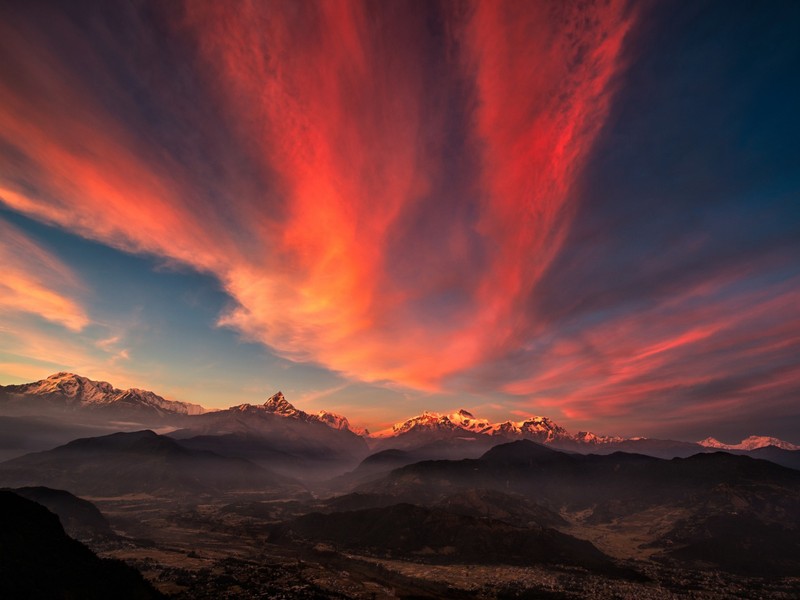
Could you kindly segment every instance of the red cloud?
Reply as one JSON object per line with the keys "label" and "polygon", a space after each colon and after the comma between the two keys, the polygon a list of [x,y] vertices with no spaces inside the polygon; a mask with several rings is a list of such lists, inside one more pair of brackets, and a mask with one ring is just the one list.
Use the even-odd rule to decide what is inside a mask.
{"label": "red cloud", "polygon": [[[188,3],[180,17],[170,16],[163,25],[183,51],[220,113],[216,116],[237,146],[235,156],[216,155],[213,175],[200,163],[170,153],[155,137],[131,127],[123,114],[143,115],[94,50],[79,43],[66,22],[53,24],[60,36],[56,42],[9,19],[0,28],[4,56],[14,56],[26,77],[6,73],[0,82],[0,137],[24,159],[13,177],[4,177],[4,202],[11,208],[123,249],[163,256],[217,276],[236,304],[220,321],[292,358],[313,361],[363,380],[386,380],[433,389],[448,377],[522,344],[519,333],[535,324],[523,307],[561,244],[571,216],[570,192],[605,117],[629,17],[618,2],[567,8],[561,3],[484,2],[457,14],[439,14],[415,4],[312,3],[247,3],[233,10],[223,3]],[[57,41],[75,43],[105,91],[105,99],[68,68],[58,53]],[[256,166],[261,187],[237,182],[235,162],[242,155]],[[201,141],[215,137],[210,124],[194,120]],[[436,229],[419,232],[412,224],[437,223]],[[154,102],[169,97],[152,88]],[[452,185],[442,173],[459,175]]]}

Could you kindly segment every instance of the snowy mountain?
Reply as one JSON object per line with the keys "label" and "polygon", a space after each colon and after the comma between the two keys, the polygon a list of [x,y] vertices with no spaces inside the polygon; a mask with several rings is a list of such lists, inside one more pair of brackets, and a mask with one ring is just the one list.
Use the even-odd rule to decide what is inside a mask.
{"label": "snowy mountain", "polygon": [[310,415],[295,408],[292,404],[287,401],[281,391],[279,391],[268,398],[266,402],[260,407],[267,411],[281,416],[293,418],[300,418],[306,420]]}
{"label": "snowy mountain", "polygon": [[315,414],[308,413],[297,408],[285,399],[283,392],[279,391],[267,399],[265,403],[261,405],[244,404],[228,409],[243,412],[260,411],[291,419],[308,422],[319,422],[337,430],[346,430],[359,435],[363,435],[363,430],[352,427],[346,417],[326,410],[321,410]]}
{"label": "snowy mountain", "polygon": [[[517,421],[492,422],[463,408],[449,413],[426,411],[374,434],[353,426],[345,416],[325,410],[309,413],[294,407],[279,390],[262,404],[241,404],[220,412],[218,420],[226,418],[225,414],[237,415],[239,420],[250,415],[274,415],[294,422],[321,423],[334,430],[344,431],[373,440],[375,447],[414,447],[424,443],[434,443],[440,440],[469,441],[482,440],[495,443],[517,439],[529,439],[566,449],[604,453],[617,450],[663,455],[674,455],[676,441],[602,436],[584,430],[573,434],[547,417],[533,416]],[[178,418],[199,416],[210,412],[198,404],[168,400],[150,391],[134,388],[121,390],[104,381],[95,381],[73,373],[59,372],[39,381],[25,384],[0,386],[0,406],[6,414],[33,414],[37,408],[64,414],[112,415],[116,418],[140,416],[158,420],[168,416],[170,422]],[[726,444],[711,437],[696,443],[681,443],[688,447],[678,449],[680,455],[690,455],[705,448],[735,451],[751,451],[771,446],[788,451],[800,450],[800,446],[773,437],[751,436],[737,444]],[[228,427],[231,431],[240,429],[238,425]],[[249,428],[242,422],[245,431]],[[666,448],[659,454],[662,445]]]}
{"label": "snowy mountain", "polygon": [[52,375],[45,379],[27,384],[0,386],[3,399],[14,404],[45,402],[50,406],[72,410],[87,409],[118,409],[128,411],[140,411],[168,415],[199,415],[206,411],[202,406],[191,403],[167,400],[150,391],[133,388],[125,390],[117,389],[107,382],[96,381],[71,373],[61,372]]}
{"label": "snowy mountain", "polygon": [[491,424],[483,419],[477,419],[470,413],[463,408],[449,415],[426,411],[419,415],[394,425],[390,429],[375,433],[374,437],[390,437],[421,430],[434,431],[444,431],[449,432],[461,430],[479,433],[486,433],[491,428]]}
{"label": "snowy mountain", "polygon": [[335,429],[342,430],[349,430],[361,435],[363,432],[352,427],[347,418],[336,413],[324,410],[320,410],[313,418]]}
{"label": "snowy mountain", "polygon": [[449,414],[444,414],[428,411],[402,422],[397,423],[390,428],[375,433],[372,437],[384,439],[411,435],[431,437],[437,433],[450,437],[465,435],[469,437],[480,436],[487,436],[505,439],[531,439],[544,443],[562,442],[595,445],[620,442],[623,438],[599,436],[590,432],[580,432],[576,435],[572,435],[564,428],[547,417],[535,416],[519,421],[506,421],[492,424],[488,419],[478,417],[463,408]]}
{"label": "snowy mountain", "polygon": [[773,437],[761,436],[751,436],[741,441],[739,444],[725,444],[714,438],[709,437],[697,443],[700,445],[709,448],[716,448],[726,450],[741,450],[750,451],[771,446],[790,451],[800,450],[800,446]]}

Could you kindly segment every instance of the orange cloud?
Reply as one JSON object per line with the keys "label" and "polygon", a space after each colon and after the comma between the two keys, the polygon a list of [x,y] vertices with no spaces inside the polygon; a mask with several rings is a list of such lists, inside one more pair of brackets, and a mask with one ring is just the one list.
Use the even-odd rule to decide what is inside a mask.
{"label": "orange cloud", "polygon": [[[434,232],[446,240],[436,249],[445,256],[423,256],[410,282],[387,279],[395,259],[386,244],[403,233],[402,220],[409,211],[436,212],[437,173],[449,148],[440,131],[450,110],[426,76],[425,23],[420,15],[392,14],[377,18],[362,4],[325,2],[290,15],[253,6],[233,14],[213,5],[189,11],[188,27],[202,35],[202,49],[232,115],[248,126],[258,122],[265,165],[281,174],[287,194],[288,214],[278,251],[288,271],[231,271],[227,285],[241,305],[222,320],[282,351],[369,380],[388,379],[420,387],[436,387],[444,377],[474,365],[508,344],[521,324],[519,310],[561,244],[569,215],[569,191],[608,109],[609,83],[617,68],[621,42],[630,24],[618,4],[573,11],[499,3],[478,3],[466,18],[450,16],[454,39],[448,43],[464,48],[457,64],[459,76],[472,82],[476,107],[467,141],[478,150],[479,171],[473,197],[458,200],[475,205],[476,219],[464,222],[455,210],[449,227]],[[414,310],[449,286],[464,300],[442,320],[432,323]],[[470,242],[488,256],[472,282],[450,282],[450,272],[469,260]],[[408,246],[419,243],[419,232],[410,232]]]}
{"label": "orange cloud", "polygon": [[68,266],[7,222],[0,220],[0,264],[4,265],[0,281],[0,313],[30,313],[59,324],[73,331],[79,331],[89,324],[89,318],[77,298],[83,290],[80,282]]}
{"label": "orange cloud", "polygon": [[[198,140],[174,145],[133,125],[151,118],[118,78],[136,66],[127,52],[108,52],[126,68],[112,70],[66,21],[53,20],[49,37],[24,22],[0,20],[0,48],[19,68],[0,72],[0,137],[22,158],[11,175],[2,175],[2,199],[7,207],[124,250],[158,255],[215,275],[235,302],[219,321],[295,360],[312,361],[364,381],[388,380],[421,388],[439,388],[447,378],[520,344],[520,333],[536,325],[532,316],[521,310],[563,241],[570,220],[572,187],[606,115],[623,39],[632,22],[619,2],[565,8],[561,3],[478,2],[464,11],[439,12],[435,6],[324,1],[317,3],[247,3],[233,10],[223,3],[187,3],[182,11],[155,13],[197,78],[194,84],[212,99],[214,121],[199,119],[188,102],[167,114]],[[61,59],[59,43],[78,53],[94,77],[90,82]],[[158,103],[172,96],[159,88],[157,72],[144,75],[148,101]],[[239,176],[244,161],[257,172],[248,183]],[[235,149],[203,157],[204,144]]]}

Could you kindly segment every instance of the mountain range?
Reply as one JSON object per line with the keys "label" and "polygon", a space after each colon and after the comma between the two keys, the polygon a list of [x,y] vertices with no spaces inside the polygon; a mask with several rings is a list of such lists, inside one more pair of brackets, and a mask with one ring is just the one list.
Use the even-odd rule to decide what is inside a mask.
{"label": "mountain range", "polygon": [[738,444],[726,444],[719,441],[712,437],[709,437],[699,442],[700,445],[711,448],[726,450],[738,450],[751,451],[772,446],[783,450],[794,451],[800,450],[800,446],[773,437],[761,436],[750,436]]}
{"label": "mountain range", "polygon": [[59,372],[39,381],[25,384],[0,386],[0,401],[5,411],[26,412],[45,409],[88,413],[100,411],[119,416],[128,415],[142,417],[166,417],[176,415],[199,415],[206,411],[202,406],[191,403],[167,400],[153,392],[136,388],[121,390],[104,381],[94,381],[73,373]]}
{"label": "mountain range", "polygon": [[[409,569],[448,568],[472,563],[498,569],[540,566],[615,582],[616,591],[650,585],[652,578],[682,582],[685,572],[726,572],[732,576],[792,578],[800,568],[800,451],[786,441],[754,436],[731,446],[710,438],[701,442],[599,436],[588,432],[573,434],[545,416],[495,423],[462,409],[446,414],[427,412],[369,436],[353,430],[346,417],[325,411],[309,413],[295,407],[279,391],[260,404],[243,404],[220,410],[191,409],[142,390],[122,390],[72,374],[60,373],[38,383],[0,388],[0,407],[14,414],[0,418],[0,446],[12,446],[29,437],[48,446],[25,454],[0,463],[0,484],[58,513],[66,531],[114,557],[139,557],[138,545],[184,546],[179,560],[205,565],[210,553],[237,548],[244,538],[264,552],[327,564],[336,571],[365,573],[396,585],[397,577],[367,564],[374,560],[404,563]],[[254,563],[237,571],[235,582],[248,578],[263,597],[280,597],[259,574],[243,575]],[[136,426],[141,415],[164,428],[97,434],[108,429]],[[150,577],[190,582],[173,565]],[[452,597],[445,584],[436,594],[416,597]],[[224,589],[226,579],[216,577],[210,589]],[[27,508],[16,504],[10,508],[23,516]],[[66,443],[54,444],[59,435],[72,436]],[[194,587],[182,597],[216,597],[197,595]]]}
{"label": "mountain range", "polygon": [[[647,519],[640,539],[656,551],[660,560],[710,564],[726,570],[792,574],[800,567],[800,472],[765,461],[721,452],[712,452],[668,460],[620,452],[609,455],[586,455],[565,453],[526,439],[496,446],[477,459],[417,462],[392,471],[357,488],[355,493],[337,500],[350,511],[378,510],[383,506],[409,502],[428,507],[456,506],[456,510],[479,510],[483,516],[496,515],[501,505],[505,522],[513,522],[515,513],[528,520],[532,502],[542,511],[573,515],[572,536],[599,527],[622,529],[640,527],[642,517]],[[324,537],[331,526],[318,516],[315,525]]]}
{"label": "mountain range", "polygon": [[[585,431],[571,433],[548,417],[533,416],[517,421],[492,422],[463,408],[450,413],[425,412],[373,434],[353,426],[345,416],[325,410],[309,413],[294,407],[279,390],[262,404],[242,404],[222,410],[210,410],[196,404],[168,400],[152,392],[135,388],[121,390],[106,382],[92,380],[72,373],[60,372],[39,381],[25,384],[0,386],[0,413],[5,415],[2,426],[12,434],[2,451],[4,457],[18,456],[26,451],[53,448],[54,443],[36,445],[34,440],[42,436],[42,422],[31,423],[30,419],[58,417],[58,422],[47,423],[49,442],[64,443],[74,438],[75,426],[106,426],[115,431],[147,428],[172,432],[171,437],[182,440],[184,447],[244,458],[285,473],[299,470],[324,476],[333,467],[353,468],[372,451],[395,450],[412,452],[398,461],[404,464],[426,459],[476,458],[496,444],[521,439],[533,440],[559,449],[583,453],[607,454],[619,451],[632,452],[665,458],[682,457],[720,449],[736,452],[760,452],[764,457],[794,468],[800,467],[800,446],[767,436],[752,436],[738,444],[725,444],[711,437],[699,442],[604,436]],[[12,441],[18,437],[18,449]],[[59,437],[58,427],[65,429]]]}
{"label": "mountain range", "polygon": [[180,441],[183,446],[191,449],[209,451],[228,456],[243,458],[287,476],[308,479],[327,479],[332,474],[354,468],[370,451],[364,438],[350,430],[346,418],[323,411],[316,414],[310,414],[296,408],[287,401],[280,391],[261,405],[245,404],[184,419],[181,428],[170,433],[170,437]]}

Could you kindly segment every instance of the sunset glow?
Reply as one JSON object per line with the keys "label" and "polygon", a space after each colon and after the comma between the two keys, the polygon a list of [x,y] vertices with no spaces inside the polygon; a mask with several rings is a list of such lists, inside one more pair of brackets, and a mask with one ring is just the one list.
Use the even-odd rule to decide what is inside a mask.
{"label": "sunset glow", "polygon": [[225,2],[141,3],[112,8],[69,3],[0,10],[0,384],[28,381],[62,370],[154,390],[167,397],[218,407],[258,401],[279,388],[306,410],[330,408],[376,430],[425,408],[446,411],[465,405],[497,419],[521,413],[548,415],[570,426],[617,434],[680,435],[775,435],[800,443],[800,166],[797,71],[800,43],[771,43],[787,18],[729,19],[686,6],[609,0],[593,2],[251,2],[232,10]]}

